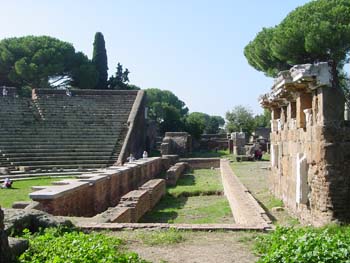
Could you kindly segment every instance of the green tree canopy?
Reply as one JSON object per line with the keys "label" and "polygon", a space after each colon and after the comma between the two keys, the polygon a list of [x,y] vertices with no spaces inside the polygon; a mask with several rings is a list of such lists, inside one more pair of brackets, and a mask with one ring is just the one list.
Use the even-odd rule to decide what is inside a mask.
{"label": "green tree canopy", "polygon": [[350,1],[346,0],[316,0],[297,8],[289,14],[280,24],[273,28],[263,29],[245,48],[244,52],[249,64],[256,69],[265,73],[270,76],[276,76],[277,72],[286,69],[295,64],[312,63],[319,61],[332,61],[332,72],[336,82],[338,81],[338,72],[344,65],[349,54],[350,48]]}
{"label": "green tree canopy", "polygon": [[208,122],[209,122],[210,116],[207,114],[199,112],[193,112],[189,114],[186,119],[186,131],[191,134],[194,138],[199,139],[201,135],[204,131],[206,127]]}
{"label": "green tree canopy", "polygon": [[227,112],[226,115],[227,123],[226,128],[228,132],[238,132],[242,131],[247,133],[250,134],[254,131],[255,127],[255,123],[253,114],[251,110],[241,105],[239,105],[234,107],[232,111]]}
{"label": "green tree canopy", "polygon": [[105,42],[103,34],[101,32],[97,32],[95,35],[93,46],[93,56],[92,60],[97,70],[98,74],[98,81],[96,85],[96,89],[107,89],[108,69],[107,54],[105,46]]}
{"label": "green tree canopy", "polygon": [[271,113],[270,110],[266,109],[264,109],[264,113],[262,114],[256,115],[254,118],[254,124],[255,128],[260,127],[270,128]]}
{"label": "green tree canopy", "polygon": [[163,135],[166,132],[184,131],[184,119],[188,112],[188,109],[183,101],[182,101],[174,94],[170,91],[157,89],[146,89],[147,97],[147,106],[149,110],[149,117],[154,120],[159,125],[160,131]]}
{"label": "green tree canopy", "polygon": [[123,65],[119,63],[118,62],[115,75],[112,75],[108,80],[108,87],[109,89],[126,90],[131,90],[140,89],[136,86],[131,84],[128,84],[129,80],[129,76],[130,72],[128,69],[128,68],[123,69]]}
{"label": "green tree canopy", "polygon": [[74,47],[69,43],[47,36],[26,36],[17,38],[8,38],[0,41],[0,85],[21,87],[25,86],[29,86],[33,88],[49,88],[61,85],[69,85],[73,83],[78,85],[82,85],[81,76],[84,68],[89,70],[91,74],[87,76],[86,81],[90,83],[94,83],[96,75],[90,61],[81,53],[76,53]]}
{"label": "green tree canopy", "polygon": [[219,128],[222,127],[225,125],[225,119],[220,116],[209,116],[209,119],[207,123],[205,128],[204,133],[209,134],[216,134],[221,132],[223,130]]}

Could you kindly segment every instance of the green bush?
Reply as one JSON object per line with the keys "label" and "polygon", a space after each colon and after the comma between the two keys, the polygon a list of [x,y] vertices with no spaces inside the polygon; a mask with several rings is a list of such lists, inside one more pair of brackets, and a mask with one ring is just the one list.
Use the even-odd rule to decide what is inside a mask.
{"label": "green bush", "polygon": [[293,228],[279,227],[271,234],[258,237],[258,241],[256,244],[256,251],[262,255],[261,259],[257,262],[264,263],[298,262],[317,263],[335,263],[350,262],[350,227],[331,226],[319,229],[311,228]]}
{"label": "green bush", "polygon": [[28,250],[19,257],[19,262],[28,263],[64,263],[68,262],[73,263],[78,263],[82,262],[87,263],[105,262],[122,263],[145,263],[147,262],[139,258],[137,254],[133,253],[124,253],[120,251],[121,240],[95,233],[87,234],[73,230],[65,230],[54,228],[50,229],[46,229],[43,233],[31,235],[28,230],[24,236],[24,237],[29,239],[30,245]]}

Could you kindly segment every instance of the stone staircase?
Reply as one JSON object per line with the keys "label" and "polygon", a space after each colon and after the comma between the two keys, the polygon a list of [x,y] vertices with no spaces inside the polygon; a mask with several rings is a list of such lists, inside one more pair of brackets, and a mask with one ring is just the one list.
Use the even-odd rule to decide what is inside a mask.
{"label": "stone staircase", "polygon": [[0,167],[6,167],[11,171],[19,170],[23,171],[68,169],[101,168],[114,164],[118,157],[126,134],[128,129],[127,122],[132,107],[137,95],[137,91],[100,91],[86,90],[72,91],[72,96],[67,96],[63,90],[40,90],[32,94],[34,98],[26,98],[15,95],[0,97]]}

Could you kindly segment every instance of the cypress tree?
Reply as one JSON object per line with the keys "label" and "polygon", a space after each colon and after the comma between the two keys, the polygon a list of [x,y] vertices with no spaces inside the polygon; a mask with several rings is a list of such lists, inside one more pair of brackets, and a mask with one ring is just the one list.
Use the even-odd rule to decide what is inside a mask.
{"label": "cypress tree", "polygon": [[108,73],[107,56],[103,34],[101,32],[97,32],[95,35],[93,46],[93,56],[92,60],[95,66],[97,71],[99,74],[98,80],[96,85],[96,89],[107,89],[107,83]]}

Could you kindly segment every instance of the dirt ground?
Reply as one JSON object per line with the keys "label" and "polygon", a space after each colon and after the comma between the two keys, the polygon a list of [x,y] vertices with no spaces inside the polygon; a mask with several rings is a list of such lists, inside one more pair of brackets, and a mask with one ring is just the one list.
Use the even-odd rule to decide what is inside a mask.
{"label": "dirt ground", "polygon": [[162,244],[150,245],[145,244],[138,236],[137,232],[123,231],[125,232],[113,233],[113,234],[126,240],[126,249],[133,251],[139,254],[141,258],[157,263],[214,263],[230,263],[234,262],[245,263],[255,262],[259,258],[254,255],[252,245],[253,241],[257,235],[261,235],[261,233],[245,232],[184,232],[182,233],[184,240],[179,243],[167,245]]}

